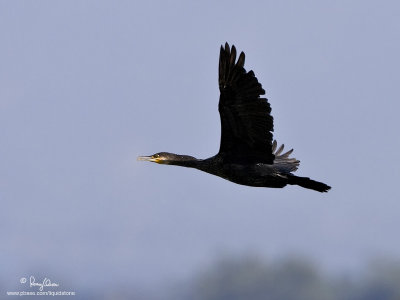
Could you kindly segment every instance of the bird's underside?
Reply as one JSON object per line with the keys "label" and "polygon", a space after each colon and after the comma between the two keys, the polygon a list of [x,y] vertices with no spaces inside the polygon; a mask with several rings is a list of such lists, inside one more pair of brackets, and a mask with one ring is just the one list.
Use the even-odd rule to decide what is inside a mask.
{"label": "bird's underside", "polygon": [[282,154],[285,145],[281,145],[277,150],[277,143],[274,139],[272,150],[275,156],[274,160],[272,164],[258,163],[244,163],[224,160],[221,156],[217,155],[208,159],[202,160],[198,160],[198,164],[195,168],[208,173],[218,176],[235,183],[242,185],[257,187],[282,188],[288,185],[298,185],[303,187],[321,192],[325,192],[329,190],[329,186],[323,183],[312,180],[309,178],[296,176],[292,173],[296,171],[300,163],[297,159],[288,157],[293,151],[293,149]]}
{"label": "bird's underside", "polygon": [[230,47],[226,42],[225,47],[221,47],[219,63],[219,85],[220,93],[219,110],[221,122],[221,138],[219,152],[214,156],[207,159],[197,159],[193,157],[165,152],[157,153],[151,156],[139,157],[139,160],[145,160],[165,164],[195,168],[239,184],[250,186],[262,187],[281,188],[287,185],[296,185],[321,192],[326,192],[330,189],[329,185],[306,178],[293,175],[301,163],[296,159],[289,156],[293,150],[283,153],[284,146],[277,147],[277,143],[273,138],[273,119],[270,105],[267,99],[260,96],[266,93],[252,71],[247,72],[244,68],[245,56],[242,51],[237,59],[235,46]]}

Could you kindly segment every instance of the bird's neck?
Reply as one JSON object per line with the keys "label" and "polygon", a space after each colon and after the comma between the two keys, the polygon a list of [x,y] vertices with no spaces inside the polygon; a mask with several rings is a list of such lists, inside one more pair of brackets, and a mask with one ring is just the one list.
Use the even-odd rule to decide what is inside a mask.
{"label": "bird's neck", "polygon": [[194,168],[199,168],[197,167],[201,164],[201,160],[198,159],[194,157],[186,155],[179,155],[178,158],[180,159],[173,160],[168,162],[169,165],[173,165],[185,167]]}
{"label": "bird's neck", "polygon": [[179,155],[179,159],[173,160],[175,161],[171,161],[167,164],[173,165],[191,168],[193,168],[212,174],[223,177],[223,173],[221,173],[223,170],[221,163],[222,165],[222,159],[221,157],[217,155],[206,159],[198,159],[194,157],[185,155]]}

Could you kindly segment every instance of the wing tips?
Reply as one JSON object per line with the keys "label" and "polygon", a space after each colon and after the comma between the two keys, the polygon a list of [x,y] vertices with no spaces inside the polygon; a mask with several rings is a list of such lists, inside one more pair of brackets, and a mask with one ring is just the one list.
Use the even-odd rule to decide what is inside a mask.
{"label": "wing tips", "polygon": [[221,45],[220,51],[219,66],[219,86],[221,91],[225,88],[229,86],[233,87],[234,85],[238,89],[240,89],[241,93],[247,97],[253,97],[257,98],[261,95],[265,95],[265,91],[262,86],[258,81],[253,71],[246,72],[244,67],[245,61],[245,54],[242,50],[236,62],[237,54],[236,46],[232,45],[231,48],[226,41],[225,46]]}
{"label": "wing tips", "polygon": [[237,64],[238,66],[243,68],[244,66],[245,60],[245,56],[244,52],[241,52],[239,56],[239,58],[237,62]]}
{"label": "wing tips", "polygon": [[236,62],[237,52],[236,48],[233,44],[231,48],[227,42],[226,41],[225,46],[221,45],[220,50],[220,64],[221,62],[222,61],[227,62],[228,60],[230,66],[234,67],[235,65],[240,67],[244,67],[245,57],[245,55],[243,51],[241,52],[237,61]]}
{"label": "wing tips", "polygon": [[233,67],[235,65],[236,59],[236,50],[235,46],[232,46],[230,56],[230,67]]}
{"label": "wing tips", "polygon": [[237,61],[236,62],[237,54],[236,46],[232,45],[231,48],[226,41],[225,45],[221,45],[220,49],[219,68],[219,84],[221,89],[235,82],[240,76],[246,72],[244,68],[245,56],[244,52],[241,52]]}

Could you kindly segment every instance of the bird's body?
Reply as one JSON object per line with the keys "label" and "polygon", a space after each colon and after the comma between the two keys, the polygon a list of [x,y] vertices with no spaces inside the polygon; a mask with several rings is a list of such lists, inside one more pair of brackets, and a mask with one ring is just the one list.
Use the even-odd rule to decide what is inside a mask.
{"label": "bird's body", "polygon": [[151,156],[139,157],[139,160],[145,160],[165,164],[194,168],[223,178],[238,184],[257,187],[282,188],[288,184],[300,186],[322,192],[327,192],[331,188],[323,183],[312,180],[306,177],[299,177],[291,174],[297,170],[299,163],[297,159],[289,157],[293,150],[283,153],[283,145],[277,149],[277,142],[272,138],[273,124],[273,119],[270,106],[266,98],[260,98],[265,92],[252,71],[246,72],[244,65],[245,56],[243,51],[236,62],[236,49],[233,45],[231,49],[226,42],[225,48],[221,47],[219,65],[219,83],[220,93],[219,109],[221,121],[221,137],[220,150],[215,156],[205,159],[197,159],[191,156],[174,154],[166,152],[161,152]]}

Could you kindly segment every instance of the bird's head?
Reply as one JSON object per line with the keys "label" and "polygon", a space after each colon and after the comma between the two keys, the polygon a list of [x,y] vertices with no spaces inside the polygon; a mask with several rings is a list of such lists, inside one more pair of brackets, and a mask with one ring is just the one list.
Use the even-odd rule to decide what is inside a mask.
{"label": "bird's head", "polygon": [[148,161],[157,163],[162,164],[174,164],[179,165],[182,163],[191,161],[196,160],[194,157],[185,155],[181,155],[165,152],[160,152],[150,156],[140,156],[136,159],[142,161]]}

